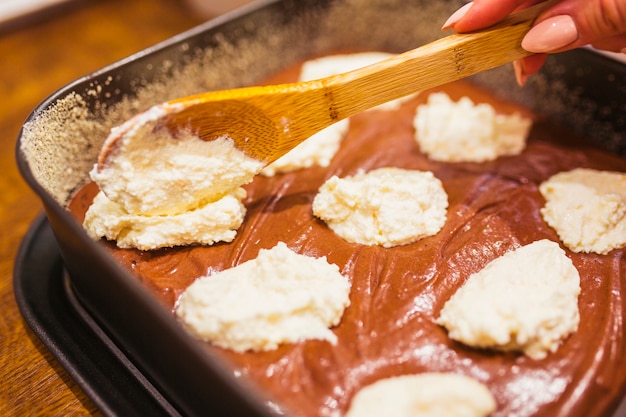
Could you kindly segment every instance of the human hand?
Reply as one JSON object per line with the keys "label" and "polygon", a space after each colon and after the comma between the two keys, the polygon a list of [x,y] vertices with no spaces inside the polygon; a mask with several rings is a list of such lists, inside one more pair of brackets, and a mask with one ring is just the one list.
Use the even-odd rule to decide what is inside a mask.
{"label": "human hand", "polygon": [[[543,64],[547,54],[565,51],[586,45],[590,45],[603,50],[626,53],[626,0],[563,0],[543,12],[536,20],[531,30],[527,33],[522,42],[522,47],[535,54],[514,63],[515,73],[519,84],[523,85],[529,76],[537,72]],[[443,25],[443,29],[452,29],[460,33],[481,29],[496,23],[515,11],[537,3],[537,0],[474,0],[456,11]]]}

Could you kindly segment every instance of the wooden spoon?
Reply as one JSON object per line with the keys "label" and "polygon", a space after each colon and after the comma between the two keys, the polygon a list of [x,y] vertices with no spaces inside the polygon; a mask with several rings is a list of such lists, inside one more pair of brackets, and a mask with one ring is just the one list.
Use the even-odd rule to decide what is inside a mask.
{"label": "wooden spoon", "polygon": [[251,157],[268,164],[274,161],[317,132],[338,121],[391,100],[466,77],[530,55],[521,46],[521,41],[538,15],[556,1],[551,0],[513,14],[501,23],[484,30],[466,34],[454,34],[410,51],[357,70],[313,81],[271,86],[261,86],[209,92],[166,102],[136,116],[111,132],[98,158],[98,170],[106,165],[109,158],[114,157],[116,145],[121,137],[135,134],[144,123],[154,123],[158,126],[166,126],[174,135],[181,130],[190,131],[206,141],[226,135],[233,139],[235,146]]}

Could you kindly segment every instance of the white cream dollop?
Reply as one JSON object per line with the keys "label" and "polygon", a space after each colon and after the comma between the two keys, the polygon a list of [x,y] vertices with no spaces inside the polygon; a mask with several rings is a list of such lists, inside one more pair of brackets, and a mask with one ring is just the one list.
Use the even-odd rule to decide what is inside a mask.
{"label": "white cream dollop", "polygon": [[425,373],[420,374],[400,376],[383,379],[361,389],[354,397],[346,417],[379,417],[383,416],[404,417],[485,417],[497,409],[494,397],[486,386],[473,378],[457,374],[447,373]]}
{"label": "white cream dollop", "polygon": [[264,165],[238,150],[230,138],[222,137],[206,141],[185,131],[173,136],[166,128],[158,126],[158,120],[165,110],[157,106],[113,130],[103,149],[111,152],[100,166],[96,165],[89,174],[101,191],[87,212],[83,225],[89,235],[96,239],[103,238],[116,241],[119,247],[146,250],[192,244],[212,244],[219,241],[232,241],[247,211],[241,201],[247,195],[241,186],[251,181]]}
{"label": "white cream dollop", "polygon": [[452,101],[446,93],[433,93],[429,95],[427,103],[418,107],[414,120],[415,134],[415,139],[422,151],[434,160],[449,162],[483,162],[493,160],[501,156],[519,154],[524,148],[526,144],[526,139],[532,123],[530,119],[523,117],[518,114],[506,115],[499,115],[491,105],[485,103],[477,104],[467,97],[463,97],[457,102]]}
{"label": "white cream dollop", "polygon": [[577,329],[579,321],[578,297],[580,292],[580,279],[578,271],[557,243],[544,239],[532,243],[509,252],[487,264],[482,270],[470,276],[463,285],[444,305],[437,322],[447,329],[451,338],[472,347],[521,351],[531,358],[541,359],[557,349],[561,342]]}
{"label": "white cream dollop", "polygon": [[440,180],[435,177],[432,172],[386,167],[342,178],[333,176],[324,183],[314,199],[312,208],[314,215],[321,219],[338,235],[350,242],[368,245],[377,245],[389,247],[410,243],[439,232],[445,223],[448,204],[447,195]]}
{"label": "white cream dollop", "polygon": [[247,351],[263,351],[275,349],[281,344],[298,342],[309,339],[317,339],[335,343],[337,338],[330,328],[338,324],[349,301],[350,283],[340,272],[336,265],[328,263],[325,257],[315,258],[295,253],[280,241],[274,248],[260,250],[256,258],[213,275],[199,278],[184,291],[178,302],[176,314],[189,330],[199,338],[221,347],[240,352]]}
{"label": "white cream dollop", "polygon": [[571,171],[558,173],[540,185],[540,191],[546,200],[545,206],[540,210],[545,221],[556,231],[564,245],[575,252],[580,252],[605,254],[614,249],[624,247],[626,243],[626,174],[620,172],[600,171],[591,169],[579,168]]}
{"label": "white cream dollop", "polygon": [[121,248],[136,248],[142,250],[151,250],[160,248],[196,244],[210,245],[220,241],[229,242],[233,240],[246,215],[246,209],[241,200],[246,196],[245,189],[239,188],[218,200],[180,214],[168,216],[146,216],[128,213],[119,205],[111,201],[101,192],[96,195],[92,204],[87,211],[83,225],[88,234],[95,239],[105,238],[116,242],[117,246]]}
{"label": "white cream dollop", "polygon": [[[166,127],[157,127],[160,114],[157,107],[142,115],[143,120],[126,122],[135,124],[119,136],[109,157],[101,167],[95,166],[90,175],[110,200],[118,204],[128,213],[144,215],[176,215],[195,208],[205,203],[214,201],[231,191],[251,181],[263,166],[261,162],[247,156],[235,147],[231,138],[223,137],[207,141],[187,132],[180,132],[175,138]],[[122,124],[119,131],[124,131],[127,127]]]}

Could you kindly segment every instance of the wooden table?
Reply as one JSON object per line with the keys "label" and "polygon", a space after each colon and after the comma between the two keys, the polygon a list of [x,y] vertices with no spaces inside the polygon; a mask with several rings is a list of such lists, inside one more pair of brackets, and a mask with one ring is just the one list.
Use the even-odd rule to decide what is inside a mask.
{"label": "wooden table", "polygon": [[57,89],[81,76],[199,24],[202,20],[190,12],[182,3],[175,0],[77,0],[67,7],[43,19],[0,33],[0,170],[0,296],[0,416],[49,416],[98,415],[97,409],[60,366],[23,321],[15,301],[12,287],[14,260],[23,236],[34,219],[43,210],[39,200],[22,179],[16,166],[14,152],[17,134],[24,120],[37,104]]}

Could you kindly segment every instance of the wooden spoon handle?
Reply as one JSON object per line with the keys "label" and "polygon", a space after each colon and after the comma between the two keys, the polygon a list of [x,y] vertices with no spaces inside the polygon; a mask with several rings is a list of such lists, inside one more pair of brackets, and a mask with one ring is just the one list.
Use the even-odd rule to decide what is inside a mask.
{"label": "wooden spoon handle", "polygon": [[415,92],[434,87],[478,73],[530,55],[532,54],[521,47],[521,41],[538,15],[557,1],[551,0],[523,10],[510,16],[495,26],[473,33],[452,35],[371,66],[329,78],[326,85],[331,93],[334,106],[333,113],[340,119],[386,102]]}
{"label": "wooden spoon handle", "polygon": [[261,86],[210,92],[170,101],[132,119],[109,136],[100,155],[98,166],[103,167],[118,145],[118,140],[129,132],[132,137],[137,125],[153,122],[165,126],[172,132],[187,130],[206,140],[225,135],[233,139],[236,147],[255,159],[269,163],[275,160],[320,130],[338,121],[391,100],[466,77],[530,55],[521,46],[521,41],[538,15],[559,0],[549,0],[512,15],[497,25],[478,32],[450,36],[370,66],[350,72],[314,81],[273,86]]}

